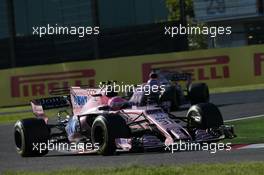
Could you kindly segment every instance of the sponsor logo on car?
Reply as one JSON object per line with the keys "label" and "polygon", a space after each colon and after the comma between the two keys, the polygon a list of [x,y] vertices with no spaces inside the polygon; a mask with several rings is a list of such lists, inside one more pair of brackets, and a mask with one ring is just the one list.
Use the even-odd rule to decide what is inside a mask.
{"label": "sponsor logo on car", "polygon": [[88,100],[88,97],[86,96],[74,96],[74,104],[80,106],[82,106],[86,104]]}

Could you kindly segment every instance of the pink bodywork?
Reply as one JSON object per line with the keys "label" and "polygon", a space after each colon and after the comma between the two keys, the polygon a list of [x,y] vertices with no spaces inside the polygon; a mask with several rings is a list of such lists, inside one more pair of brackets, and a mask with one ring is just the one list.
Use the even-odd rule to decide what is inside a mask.
{"label": "pink bodywork", "polygon": [[[104,113],[117,113],[125,118],[127,123],[147,120],[148,121],[137,125],[130,126],[131,128],[150,129],[150,125],[155,125],[160,132],[165,138],[165,143],[162,143],[156,136],[148,135],[143,135],[143,140],[144,148],[146,144],[148,147],[159,147],[162,145],[172,145],[175,141],[180,140],[191,140],[191,136],[189,134],[181,125],[177,123],[169,117],[167,113],[164,112],[162,108],[153,106],[146,106],[142,107],[132,106],[132,108],[128,108],[120,110],[111,110],[103,111],[98,109],[99,107],[106,106],[111,98],[106,96],[106,90],[102,89],[91,88],[87,89],[79,87],[71,87],[70,92],[71,101],[73,117],[79,118],[80,122],[81,128],[88,130],[91,129],[87,122],[87,117],[89,117],[89,114],[96,114],[96,115]],[[132,147],[132,143],[131,138],[117,138],[116,141],[116,147],[125,150],[130,150]],[[31,102],[32,109],[34,114],[38,117],[44,119],[47,124],[48,118],[45,114],[43,109],[41,105]]]}
{"label": "pink bodywork", "polygon": [[[139,107],[134,106],[130,109],[125,109],[118,111],[110,111],[107,113],[117,113],[117,112],[121,113],[128,114],[129,117],[127,122],[134,121],[132,120],[138,121],[146,119],[150,122],[139,126],[133,126],[136,127],[143,127],[148,130],[149,124],[153,124],[157,126],[157,127],[166,138],[165,145],[170,145],[174,143],[175,139],[180,140],[191,140],[191,136],[189,134],[181,125],[177,123],[173,120],[169,118],[167,113],[164,112],[161,108],[153,106]],[[98,112],[98,106],[104,106],[108,104],[108,102],[111,98],[107,97],[105,91],[101,89],[83,89],[79,87],[71,87],[71,99],[74,116],[85,116],[85,114],[89,114]],[[116,145],[124,149],[131,149],[131,139],[125,139],[119,138],[121,139],[116,139]],[[88,99],[85,103],[81,104],[76,103],[76,97],[78,96],[84,98],[84,97]],[[85,121],[85,117],[81,117],[80,119],[82,127],[87,127]],[[154,142],[153,139],[146,136],[146,142]],[[137,118],[140,114],[142,117]]]}

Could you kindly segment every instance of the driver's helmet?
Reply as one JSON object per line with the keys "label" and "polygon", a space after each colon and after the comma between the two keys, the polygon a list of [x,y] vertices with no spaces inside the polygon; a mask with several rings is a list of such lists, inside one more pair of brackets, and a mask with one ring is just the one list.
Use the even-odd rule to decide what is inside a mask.
{"label": "driver's helmet", "polygon": [[110,106],[112,110],[121,110],[123,106],[127,103],[127,100],[124,99],[118,96],[111,98],[108,102],[108,106]]}
{"label": "driver's helmet", "polygon": [[158,79],[158,74],[152,71],[149,75],[149,79]]}

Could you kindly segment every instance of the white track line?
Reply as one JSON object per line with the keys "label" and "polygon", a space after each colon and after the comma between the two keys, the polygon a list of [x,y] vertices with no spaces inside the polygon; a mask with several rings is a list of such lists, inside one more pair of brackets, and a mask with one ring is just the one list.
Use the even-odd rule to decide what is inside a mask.
{"label": "white track line", "polygon": [[243,117],[235,119],[227,120],[224,121],[226,122],[230,122],[244,120],[257,118],[264,117],[264,115],[257,115],[255,116]]}
{"label": "white track line", "polygon": [[263,143],[261,144],[253,144],[244,146],[240,148],[237,149],[255,149],[264,148],[264,144]]}

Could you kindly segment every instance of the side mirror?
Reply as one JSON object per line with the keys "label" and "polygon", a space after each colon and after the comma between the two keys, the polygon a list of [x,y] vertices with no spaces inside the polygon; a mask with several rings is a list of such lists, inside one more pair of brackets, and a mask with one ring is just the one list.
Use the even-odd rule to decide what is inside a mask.
{"label": "side mirror", "polygon": [[110,106],[106,105],[107,106],[102,106],[98,107],[98,110],[110,110],[111,109]]}
{"label": "side mirror", "polygon": [[91,96],[95,97],[101,97],[103,95],[101,94],[95,94]]}

